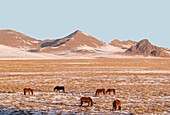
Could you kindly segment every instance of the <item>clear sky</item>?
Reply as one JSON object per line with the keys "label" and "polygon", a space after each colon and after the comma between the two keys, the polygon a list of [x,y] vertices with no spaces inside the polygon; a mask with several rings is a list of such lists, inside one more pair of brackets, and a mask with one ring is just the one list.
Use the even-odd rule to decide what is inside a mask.
{"label": "clear sky", "polygon": [[0,29],[12,29],[18,31],[27,35],[34,38],[43,40],[44,39],[55,39],[64,37],[78,29],[103,41],[107,43],[115,39],[126,40],[130,39],[136,41],[146,38],[150,40],[150,42],[156,45],[170,48],[170,0],[0,0]]}

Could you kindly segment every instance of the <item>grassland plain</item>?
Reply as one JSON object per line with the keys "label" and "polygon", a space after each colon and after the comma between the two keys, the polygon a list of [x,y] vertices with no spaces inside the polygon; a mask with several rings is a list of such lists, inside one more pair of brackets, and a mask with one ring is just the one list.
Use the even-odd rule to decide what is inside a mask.
{"label": "grassland plain", "polygon": [[[110,59],[99,58],[97,59],[73,59],[41,60],[0,60],[0,113],[3,114],[49,114],[131,114],[129,113],[138,114],[170,114],[170,59],[156,58],[150,58]],[[116,95],[101,95],[97,97],[93,96],[97,88],[106,88],[104,89],[112,88],[116,88]],[[80,98],[83,96],[89,96],[93,99],[94,103],[93,107],[87,107],[85,103],[82,108],[80,106]],[[112,111],[112,103],[114,99],[119,99],[122,103],[122,111]],[[26,87],[34,88],[34,95],[24,95],[22,89]],[[56,85],[61,85],[65,87],[66,93],[58,93],[53,91]]]}

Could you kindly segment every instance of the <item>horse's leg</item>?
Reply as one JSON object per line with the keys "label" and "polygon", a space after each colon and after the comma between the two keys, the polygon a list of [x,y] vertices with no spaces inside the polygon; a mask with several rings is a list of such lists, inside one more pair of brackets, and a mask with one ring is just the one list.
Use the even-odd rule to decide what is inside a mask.
{"label": "horse's leg", "polygon": [[117,106],[115,104],[115,110],[117,110]]}
{"label": "horse's leg", "polygon": [[96,91],[95,96],[97,96],[97,92]]}
{"label": "horse's leg", "polygon": [[113,106],[113,111],[117,110],[116,109],[116,106],[114,104]]}
{"label": "horse's leg", "polygon": [[120,104],[118,110],[121,110],[121,107]]}
{"label": "horse's leg", "polygon": [[26,92],[24,90],[24,95],[26,95]]}
{"label": "horse's leg", "polygon": [[82,106],[83,102],[81,100],[81,105],[79,106]]}

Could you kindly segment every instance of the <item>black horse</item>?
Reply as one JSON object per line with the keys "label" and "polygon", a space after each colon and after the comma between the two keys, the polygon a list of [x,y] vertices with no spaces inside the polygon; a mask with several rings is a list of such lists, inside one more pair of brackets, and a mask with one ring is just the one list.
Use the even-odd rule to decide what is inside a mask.
{"label": "black horse", "polygon": [[54,88],[54,92],[56,90],[60,92],[61,89],[64,93],[65,91],[65,90],[64,86],[57,86]]}

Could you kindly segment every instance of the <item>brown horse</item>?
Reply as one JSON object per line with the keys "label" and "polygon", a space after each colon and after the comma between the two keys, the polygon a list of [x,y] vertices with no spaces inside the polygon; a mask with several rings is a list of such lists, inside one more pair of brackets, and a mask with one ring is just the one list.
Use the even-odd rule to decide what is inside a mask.
{"label": "brown horse", "polygon": [[88,103],[88,106],[93,106],[93,102],[91,98],[89,97],[81,97],[80,101],[81,99],[81,107],[83,103],[83,102]]}
{"label": "brown horse", "polygon": [[115,89],[110,89],[110,88],[106,91],[106,95],[108,92],[110,96],[111,92],[113,92],[114,95],[115,93]]}
{"label": "brown horse", "polygon": [[118,107],[118,110],[121,110],[121,104],[120,100],[114,100],[113,103],[113,110],[116,110]]}
{"label": "brown horse", "polygon": [[24,88],[23,91],[24,91],[24,95],[26,95],[27,91],[29,94],[30,96],[30,91],[33,96],[33,89],[29,88]]}
{"label": "brown horse", "polygon": [[95,95],[96,96],[97,96],[101,93],[103,93],[104,96],[105,94],[105,89],[97,89]]}

